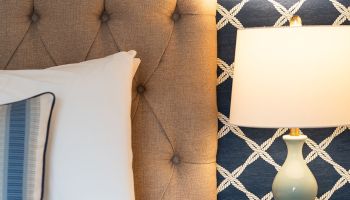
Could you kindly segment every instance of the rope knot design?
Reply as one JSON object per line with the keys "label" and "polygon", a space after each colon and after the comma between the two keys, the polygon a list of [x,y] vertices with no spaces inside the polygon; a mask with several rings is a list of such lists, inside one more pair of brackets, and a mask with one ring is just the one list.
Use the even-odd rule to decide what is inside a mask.
{"label": "rope knot design", "polygon": [[348,20],[349,22],[350,20],[350,7],[346,8],[343,4],[340,3],[336,0],[329,0],[334,6],[341,14],[338,17],[333,24],[334,25],[340,25],[344,23],[344,22]]}

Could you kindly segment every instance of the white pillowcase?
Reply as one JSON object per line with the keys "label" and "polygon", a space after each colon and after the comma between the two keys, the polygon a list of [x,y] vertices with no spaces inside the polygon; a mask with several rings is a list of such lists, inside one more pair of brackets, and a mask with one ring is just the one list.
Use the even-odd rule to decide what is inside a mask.
{"label": "white pillowcase", "polygon": [[131,122],[130,117],[132,80],[140,61],[135,59],[136,51],[122,52],[103,58],[75,64],[64,65],[43,70],[0,71],[0,104],[11,102],[45,92],[53,92],[56,96],[56,105],[53,112],[47,152],[44,199],[49,200],[115,200],[119,199],[128,200],[134,199],[131,139]]}

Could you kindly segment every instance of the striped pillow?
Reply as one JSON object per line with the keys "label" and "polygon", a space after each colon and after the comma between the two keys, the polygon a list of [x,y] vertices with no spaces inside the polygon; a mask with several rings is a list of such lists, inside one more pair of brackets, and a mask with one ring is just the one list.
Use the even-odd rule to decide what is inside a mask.
{"label": "striped pillow", "polygon": [[55,99],[54,95],[50,93],[45,93],[40,95],[24,100],[4,105],[0,105],[0,200],[37,200],[42,199],[45,153],[47,143],[50,118]]}

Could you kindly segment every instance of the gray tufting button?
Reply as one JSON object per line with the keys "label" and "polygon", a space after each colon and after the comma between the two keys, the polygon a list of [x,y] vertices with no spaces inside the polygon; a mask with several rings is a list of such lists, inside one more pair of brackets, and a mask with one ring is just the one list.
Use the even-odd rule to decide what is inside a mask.
{"label": "gray tufting button", "polygon": [[139,94],[143,94],[146,90],[144,86],[143,85],[139,85],[138,87],[137,85],[137,91]]}
{"label": "gray tufting button", "polygon": [[109,21],[110,17],[108,13],[105,11],[104,11],[101,16],[101,20],[102,22],[106,22]]}
{"label": "gray tufting button", "polygon": [[180,14],[175,12],[176,13],[173,13],[172,17],[173,21],[178,21],[180,18]]}
{"label": "gray tufting button", "polygon": [[33,13],[31,17],[32,22],[37,22],[39,19],[39,15],[37,13]]}
{"label": "gray tufting button", "polygon": [[175,165],[181,164],[180,163],[181,161],[179,157],[180,156],[174,155],[171,160],[171,162]]}

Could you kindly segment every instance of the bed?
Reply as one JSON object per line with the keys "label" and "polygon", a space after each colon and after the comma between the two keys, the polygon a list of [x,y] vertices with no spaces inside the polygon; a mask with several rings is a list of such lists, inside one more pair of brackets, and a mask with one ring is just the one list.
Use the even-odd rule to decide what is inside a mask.
{"label": "bed", "polygon": [[0,3],[0,69],[10,70],[44,68],[103,57],[121,51],[136,50],[142,62],[134,79],[133,88],[132,117],[133,164],[136,199],[179,199],[184,200],[188,199],[211,200],[216,199],[217,106],[216,105],[216,25],[215,21],[216,7],[216,0],[117,0],[93,1],[75,0],[46,1],[20,0],[7,1],[3,0]]}

